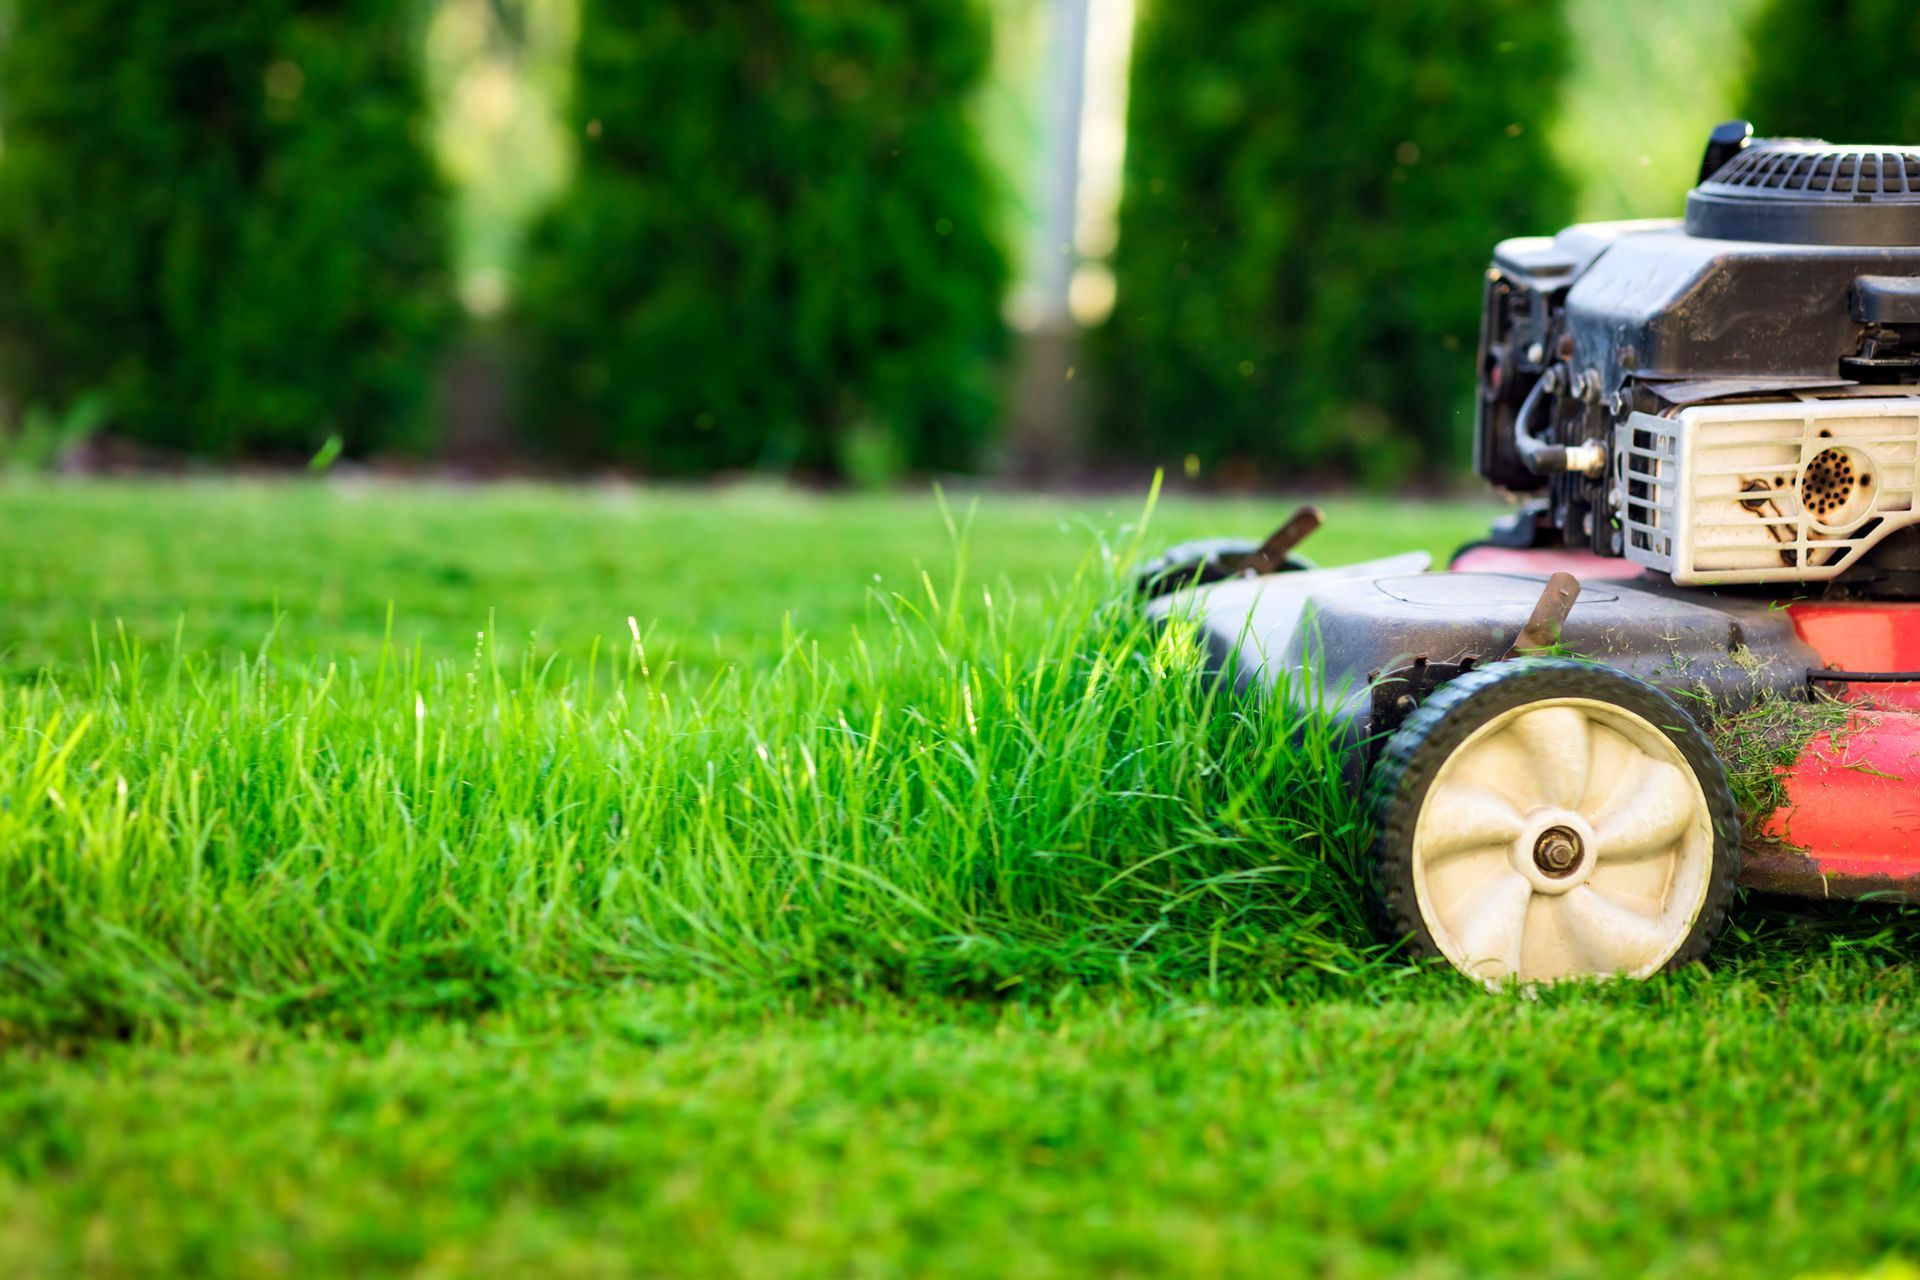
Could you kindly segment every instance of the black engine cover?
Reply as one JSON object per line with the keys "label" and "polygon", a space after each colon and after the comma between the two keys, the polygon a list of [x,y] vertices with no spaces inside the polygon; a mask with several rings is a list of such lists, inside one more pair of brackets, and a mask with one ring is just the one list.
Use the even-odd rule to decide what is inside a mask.
{"label": "black engine cover", "polygon": [[[1585,473],[1532,471],[1515,444],[1520,431],[1548,444],[1610,449],[1618,426],[1635,412],[1662,414],[1681,406],[1716,401],[1860,394],[1920,396],[1920,149],[1841,147],[1806,139],[1752,140],[1743,121],[1716,128],[1684,219],[1578,225],[1552,236],[1511,239],[1498,245],[1485,287],[1476,436],[1476,466],[1495,485],[1518,492],[1546,492],[1539,529],[1547,540],[1618,556],[1624,548],[1615,478],[1597,465]],[[1520,415],[1538,385],[1528,423]]]}
{"label": "black engine cover", "polygon": [[[1810,382],[1844,384],[1840,362],[1858,349],[1864,323],[1853,315],[1857,283],[1864,277],[1920,275],[1920,247],[1765,243],[1697,237],[1675,224],[1623,234],[1570,286],[1564,315],[1576,368],[1599,370],[1602,387],[1616,391],[1630,382],[1675,384],[1660,390],[1680,389],[1687,383],[1737,379],[1740,393],[1750,394],[1776,386],[1799,388]],[[1700,393],[1735,389],[1703,387],[1686,391],[1686,399],[1710,398]]]}

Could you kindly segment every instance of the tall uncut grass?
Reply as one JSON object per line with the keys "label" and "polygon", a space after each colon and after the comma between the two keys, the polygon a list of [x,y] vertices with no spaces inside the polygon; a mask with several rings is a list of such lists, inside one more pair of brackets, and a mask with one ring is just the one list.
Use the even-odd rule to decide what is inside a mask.
{"label": "tall uncut grass", "polygon": [[914,595],[875,595],[869,623],[833,661],[796,636],[772,669],[697,678],[649,663],[639,627],[581,666],[502,664],[482,631],[470,663],[427,663],[394,645],[364,664],[254,656],[218,661],[102,637],[91,672],[0,689],[0,1035],[107,1034],[218,1002],[288,1019],[346,1020],[409,1009],[478,1010],[526,987],[692,979],[852,990],[1046,991],[1100,981],[1257,983],[1364,964],[1367,953],[1350,875],[1360,836],[1326,725],[1236,696],[1204,675],[1192,635],[1142,624],[1126,573],[1139,548],[1096,543],[1071,579],[1028,597],[968,581],[962,534],[949,578]]}

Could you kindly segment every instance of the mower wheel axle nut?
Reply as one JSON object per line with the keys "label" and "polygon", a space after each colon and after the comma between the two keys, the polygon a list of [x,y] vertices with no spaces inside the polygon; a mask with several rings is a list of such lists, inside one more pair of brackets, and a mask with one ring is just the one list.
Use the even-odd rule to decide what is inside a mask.
{"label": "mower wheel axle nut", "polygon": [[1534,863],[1543,874],[1557,879],[1569,876],[1580,866],[1584,851],[1579,835],[1566,827],[1556,826],[1543,831],[1534,844]]}

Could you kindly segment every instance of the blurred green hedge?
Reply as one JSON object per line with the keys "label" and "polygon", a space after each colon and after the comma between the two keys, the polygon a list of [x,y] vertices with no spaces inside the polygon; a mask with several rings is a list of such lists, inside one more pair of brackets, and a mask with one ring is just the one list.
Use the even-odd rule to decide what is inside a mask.
{"label": "blurred green hedge", "polygon": [[649,0],[582,0],[573,112],[581,154],[576,181],[528,245],[518,318],[529,338],[531,392],[523,414],[536,440],[581,457],[610,457],[668,474],[748,467],[827,469],[878,480],[902,469],[961,467],[973,462],[995,421],[1005,261],[994,240],[995,194],[968,118],[969,99],[990,64],[989,26],[974,0]]}
{"label": "blurred green hedge", "polygon": [[143,442],[207,454],[308,452],[335,432],[356,451],[421,443],[438,344],[450,316],[445,199],[423,140],[416,0],[13,0],[0,63],[0,385],[16,413],[35,403],[57,406],[105,391],[114,428]]}
{"label": "blurred green hedge", "polygon": [[1117,446],[1177,466],[1191,453],[1208,469],[1283,479],[1301,469],[1344,471],[1378,483],[1468,455],[1481,273],[1498,238],[1557,230],[1571,213],[1571,187],[1555,163],[1547,136],[1568,59],[1560,6],[1517,0],[1414,0],[1392,5],[1346,0],[1250,5],[1233,0],[1146,0],[1136,36],[1115,312],[1103,342],[1111,401],[1104,426]]}
{"label": "blurred green hedge", "polygon": [[1762,136],[1816,136],[1838,143],[1920,145],[1920,30],[1920,8],[1910,0],[1769,0],[1754,18],[1749,33],[1750,67],[1744,112]]}

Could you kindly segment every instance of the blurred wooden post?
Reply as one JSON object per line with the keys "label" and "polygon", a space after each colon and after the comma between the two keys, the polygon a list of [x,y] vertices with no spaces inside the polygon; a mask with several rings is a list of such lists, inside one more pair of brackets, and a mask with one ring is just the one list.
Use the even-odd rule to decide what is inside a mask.
{"label": "blurred wooden post", "polygon": [[1014,317],[1020,332],[1007,438],[1010,469],[1021,478],[1041,479],[1056,475],[1073,460],[1081,401],[1078,364],[1078,331],[1069,296],[1078,259],[1075,248],[1080,178],[1081,127],[1085,101],[1089,0],[1050,0],[1050,25],[1041,124],[1040,168],[1035,185],[1040,215]]}

